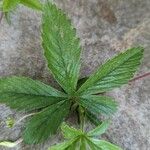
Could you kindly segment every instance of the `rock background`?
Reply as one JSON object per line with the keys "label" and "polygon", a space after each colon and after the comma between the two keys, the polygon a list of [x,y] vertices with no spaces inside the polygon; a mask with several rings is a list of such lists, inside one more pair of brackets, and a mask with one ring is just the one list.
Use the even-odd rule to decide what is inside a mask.
{"label": "rock background", "polygon": [[[81,39],[81,43],[83,48],[81,75],[82,76],[88,75],[109,58],[126,48],[139,45],[143,45],[145,49],[144,59],[143,59],[142,64],[137,74],[141,74],[149,71],[150,67],[149,58],[150,60],[150,0],[55,0],[56,4],[66,12],[70,17],[74,25],[77,29],[78,35]],[[11,15],[12,24],[10,27],[3,18],[3,20],[0,25],[0,77],[14,75],[21,75],[28,76],[34,79],[38,79],[52,84],[57,86],[53,79],[49,75],[42,52],[40,34],[41,14],[21,6]],[[150,78],[148,77],[124,86],[120,89],[116,89],[108,93],[118,101],[120,105],[119,109],[113,118],[112,124],[104,137],[121,146],[125,150],[150,150]],[[22,123],[11,129],[7,128],[5,122],[8,117],[13,117],[17,119],[24,115],[9,109],[4,105],[0,105],[0,140],[15,140],[20,137],[23,124]],[[52,140],[49,140],[43,144],[30,146],[23,144],[23,143],[13,150],[46,150],[50,144],[54,143],[61,139],[59,135]],[[0,150],[5,150],[1,146]]]}

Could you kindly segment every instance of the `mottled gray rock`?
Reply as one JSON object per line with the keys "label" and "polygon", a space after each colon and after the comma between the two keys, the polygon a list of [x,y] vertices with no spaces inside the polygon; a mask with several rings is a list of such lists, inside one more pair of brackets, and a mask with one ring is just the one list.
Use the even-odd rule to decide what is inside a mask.
{"label": "mottled gray rock", "polygon": [[[81,43],[84,49],[82,57],[82,61],[81,76],[85,76],[89,74],[97,68],[97,66],[103,63],[109,58],[110,58],[115,54],[126,48],[139,45],[143,45],[145,48],[144,58],[141,66],[137,74],[141,74],[149,71],[150,65],[149,61],[150,55],[150,1],[148,0],[90,0],[55,0],[56,4],[61,8],[69,15],[77,29],[78,35],[81,39]],[[10,26],[3,20],[0,26],[0,76],[19,75],[28,76],[35,79],[39,79],[45,82],[51,83],[55,86],[56,84],[48,72],[45,63],[41,46],[40,32],[41,18],[41,14],[38,13],[23,7],[19,7],[15,13],[11,15],[12,25]],[[150,78],[146,78],[135,82],[129,85],[126,85],[119,89],[116,89],[108,93],[118,101],[120,106],[118,111],[113,118],[112,124],[108,131],[104,137],[121,146],[125,150],[149,150],[150,144],[150,101],[149,103],[150,95]],[[4,139],[17,140],[20,136],[23,123],[18,125],[12,129],[7,129],[5,122],[7,117],[13,117],[17,120],[24,115],[9,109],[9,108],[3,105],[0,105],[0,140]],[[23,144],[20,145],[13,150],[46,150],[50,144],[55,143],[62,138],[60,136],[55,136],[55,138],[49,140],[43,144],[34,146],[30,146]]]}

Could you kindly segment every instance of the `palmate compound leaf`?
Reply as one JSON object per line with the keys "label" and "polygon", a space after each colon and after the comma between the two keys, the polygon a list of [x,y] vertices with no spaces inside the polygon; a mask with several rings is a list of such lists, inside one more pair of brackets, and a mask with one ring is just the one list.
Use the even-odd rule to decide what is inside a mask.
{"label": "palmate compound leaf", "polygon": [[[49,148],[49,150],[121,150],[121,148],[115,145],[103,140],[96,139],[94,136],[97,136],[99,134],[103,134],[105,131],[107,127],[108,123],[108,121],[106,121],[101,124],[101,127],[99,126],[92,130],[87,133],[83,132],[72,127],[70,127],[64,123],[62,126],[65,126],[63,125],[67,126],[67,132],[70,132],[69,135],[73,135],[73,133],[81,133],[73,136],[69,136],[69,140],[59,144],[57,144]],[[63,129],[64,131],[66,127]],[[98,131],[98,133],[95,132]],[[67,134],[68,136],[68,133]],[[68,140],[68,137],[67,138]]]}
{"label": "palmate compound leaf", "polygon": [[89,77],[86,81],[79,89],[77,93],[83,95],[93,94],[100,93],[104,92],[116,87],[119,87],[124,84],[128,83],[129,79],[131,79],[132,78],[140,63],[143,53],[143,48],[141,47],[135,47],[137,48],[132,48],[122,53],[121,53],[112,59],[111,59],[108,61],[103,65],[94,73]]}
{"label": "palmate compound leaf", "polygon": [[107,115],[111,115],[116,112],[117,108],[117,102],[115,102],[111,97],[101,96],[93,95],[90,95],[86,96],[82,96],[79,100],[79,104],[88,111],[93,112],[91,113],[97,114],[101,113]]}
{"label": "palmate compound leaf", "polygon": [[63,97],[67,96],[63,93],[57,90],[48,85],[45,84],[39,81],[36,81],[29,78],[23,77],[14,77],[16,76],[12,77],[0,78],[0,103],[4,103],[11,107],[12,108],[14,108],[18,110],[25,110],[29,111],[41,108],[46,107],[50,105],[58,102],[62,100],[61,96],[62,97]]}
{"label": "palmate compound leaf", "polygon": [[48,66],[51,72],[55,78],[61,86],[65,91],[66,92],[71,95],[75,92],[80,68],[80,57],[81,49],[79,44],[79,40],[76,36],[76,32],[74,28],[72,27],[71,22],[61,10],[57,8],[54,4],[49,3],[45,6],[44,10],[43,19],[42,32],[42,36],[44,52],[46,58],[48,63]]}
{"label": "palmate compound leaf", "polygon": [[24,141],[29,144],[42,142],[48,138],[51,135],[55,134],[58,128],[66,116],[68,115],[70,106],[69,101],[66,99],[64,99],[64,100],[56,104],[54,104],[46,108],[42,111],[36,115],[31,118],[31,120],[29,120],[26,126],[26,128],[24,132],[23,137]]}

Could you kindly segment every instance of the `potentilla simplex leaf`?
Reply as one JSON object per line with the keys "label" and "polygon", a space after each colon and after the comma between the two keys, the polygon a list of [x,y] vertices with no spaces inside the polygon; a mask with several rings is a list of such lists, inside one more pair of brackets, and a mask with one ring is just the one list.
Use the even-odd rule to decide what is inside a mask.
{"label": "potentilla simplex leaf", "polygon": [[[100,95],[99,94],[120,86],[127,83],[132,78],[140,63],[143,53],[143,47],[137,47],[131,48],[119,54],[102,65],[90,76],[84,80],[79,80],[79,76],[81,51],[80,41],[76,35],[76,31],[73,27],[70,20],[63,11],[57,8],[55,4],[47,2],[43,8],[42,31],[42,43],[44,51],[44,56],[47,61],[49,70],[60,86],[59,91],[51,86],[29,78],[23,77],[14,77],[0,78],[0,103],[4,103],[14,109],[21,111],[31,112],[37,112],[29,118],[25,124],[25,128],[23,132],[23,138],[25,143],[32,144],[42,142],[57,132],[61,124],[67,117],[72,109],[78,114],[80,122],[81,129],[78,130],[65,124],[62,125],[63,134],[68,141],[49,149],[54,150],[60,150],[69,149],[73,150],[77,146],[82,148],[80,149],[103,150],[120,150],[120,148],[106,141],[95,139],[98,134],[104,133],[108,126],[108,121],[101,123],[98,117],[100,115],[110,116],[117,111],[117,102],[112,98],[108,96]],[[83,132],[84,128],[84,119],[85,117],[89,118],[98,127],[87,133]],[[30,2],[21,0],[20,2],[28,6],[33,7]],[[39,8],[35,0],[34,1],[35,7]],[[13,8],[18,4],[17,0]],[[7,3],[7,9],[10,9]]]}

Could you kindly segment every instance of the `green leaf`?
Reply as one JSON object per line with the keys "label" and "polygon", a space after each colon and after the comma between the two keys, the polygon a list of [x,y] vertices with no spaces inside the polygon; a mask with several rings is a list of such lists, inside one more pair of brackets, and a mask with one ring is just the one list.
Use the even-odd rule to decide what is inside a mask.
{"label": "green leaf", "polygon": [[89,150],[102,150],[102,149],[92,142],[90,138],[88,137],[87,136],[86,140],[89,147]]}
{"label": "green leaf", "polygon": [[96,114],[93,113],[88,110],[86,110],[85,113],[87,117],[90,121],[92,123],[96,126],[100,125],[102,123]]}
{"label": "green leaf", "polygon": [[142,57],[143,53],[143,48],[141,47],[136,47],[138,48],[133,48],[129,49],[123,53],[120,53],[119,55],[108,61],[103,65],[94,73],[90,76],[88,80],[79,88],[78,93],[87,94],[92,94],[101,93],[109,90],[113,88],[119,87],[124,84],[128,83],[128,82],[133,76],[135,72],[140,64],[140,61]]}
{"label": "green leaf", "polygon": [[15,9],[18,4],[19,4],[20,0],[3,0],[3,12],[7,12],[12,10]]}
{"label": "green leaf", "polygon": [[87,150],[87,142],[85,138],[83,137],[81,137],[80,142],[80,150]]}
{"label": "green leaf", "polygon": [[94,96],[87,95],[89,96],[84,96],[80,98],[79,103],[85,108],[91,112],[96,114],[98,113],[102,113],[108,115],[112,115],[115,111],[116,113],[117,108],[117,104],[111,97],[101,96],[92,95]]}
{"label": "green leaf", "polygon": [[49,136],[55,134],[57,130],[60,125],[66,116],[69,112],[69,109],[70,105],[67,99],[56,104],[50,106],[45,109],[36,115],[31,118],[26,125],[26,128],[23,135],[23,138],[26,143],[30,144],[42,142],[48,138]]}
{"label": "green leaf", "polygon": [[105,133],[105,132],[107,129],[110,123],[111,122],[107,120],[107,121],[102,122],[102,124],[98,126],[94,129],[90,131],[89,131],[87,135],[90,136],[94,137],[97,136],[101,135],[101,134]]}
{"label": "green leaf", "polygon": [[33,9],[40,10],[42,10],[43,4],[38,0],[20,0],[20,3],[24,5]]}
{"label": "green leaf", "polygon": [[24,94],[18,94],[14,93],[16,94],[8,93],[2,93],[0,96],[0,103],[4,103],[13,109],[15,109],[19,111],[31,111],[43,108],[51,105],[61,101],[62,99],[61,97],[47,96],[30,95]]}
{"label": "green leaf", "polygon": [[61,10],[57,8],[54,4],[48,3],[45,7],[43,17],[42,34],[44,53],[48,63],[48,66],[51,72],[55,78],[64,90],[70,95],[74,93],[76,89],[79,74],[80,66],[80,57],[81,49],[79,44],[79,40],[76,36],[76,32],[72,25],[71,26],[71,22]]}
{"label": "green leaf", "polygon": [[72,127],[70,127],[65,123],[63,123],[61,127],[61,129],[65,138],[68,139],[74,138],[78,136],[83,134],[82,131],[76,129]]}
{"label": "green leaf", "polygon": [[[78,139],[76,138],[74,138],[68,141],[62,142],[64,143],[57,144],[49,148],[48,150],[76,150],[74,149],[68,149],[72,147],[72,145],[74,145],[74,142],[75,144]],[[75,148],[76,147],[74,147],[74,148]]]}
{"label": "green leaf", "polygon": [[92,143],[98,147],[96,150],[99,150],[99,148],[102,150],[123,150],[121,148],[113,144],[112,144],[109,142],[103,140],[93,139],[91,137],[90,141],[91,139]]}
{"label": "green leaf", "polygon": [[7,117],[6,124],[8,128],[12,128],[13,127],[15,123],[15,119],[10,117],[8,119]]}
{"label": "green leaf", "polygon": [[36,81],[29,78],[21,77],[8,77],[6,78],[1,78],[0,81],[0,103],[5,103],[11,107],[19,110],[33,110],[45,107],[58,102],[62,100],[61,96],[62,97],[65,97],[65,95],[50,86],[47,85],[39,81]]}
{"label": "green leaf", "polygon": [[23,77],[18,77],[14,76],[12,77],[8,77],[0,78],[0,93],[14,93],[19,94],[19,93],[32,95],[32,94],[36,95],[45,96],[52,96],[61,97],[65,96],[65,94],[55,89],[50,86],[43,83],[39,81],[30,79],[31,78]]}

